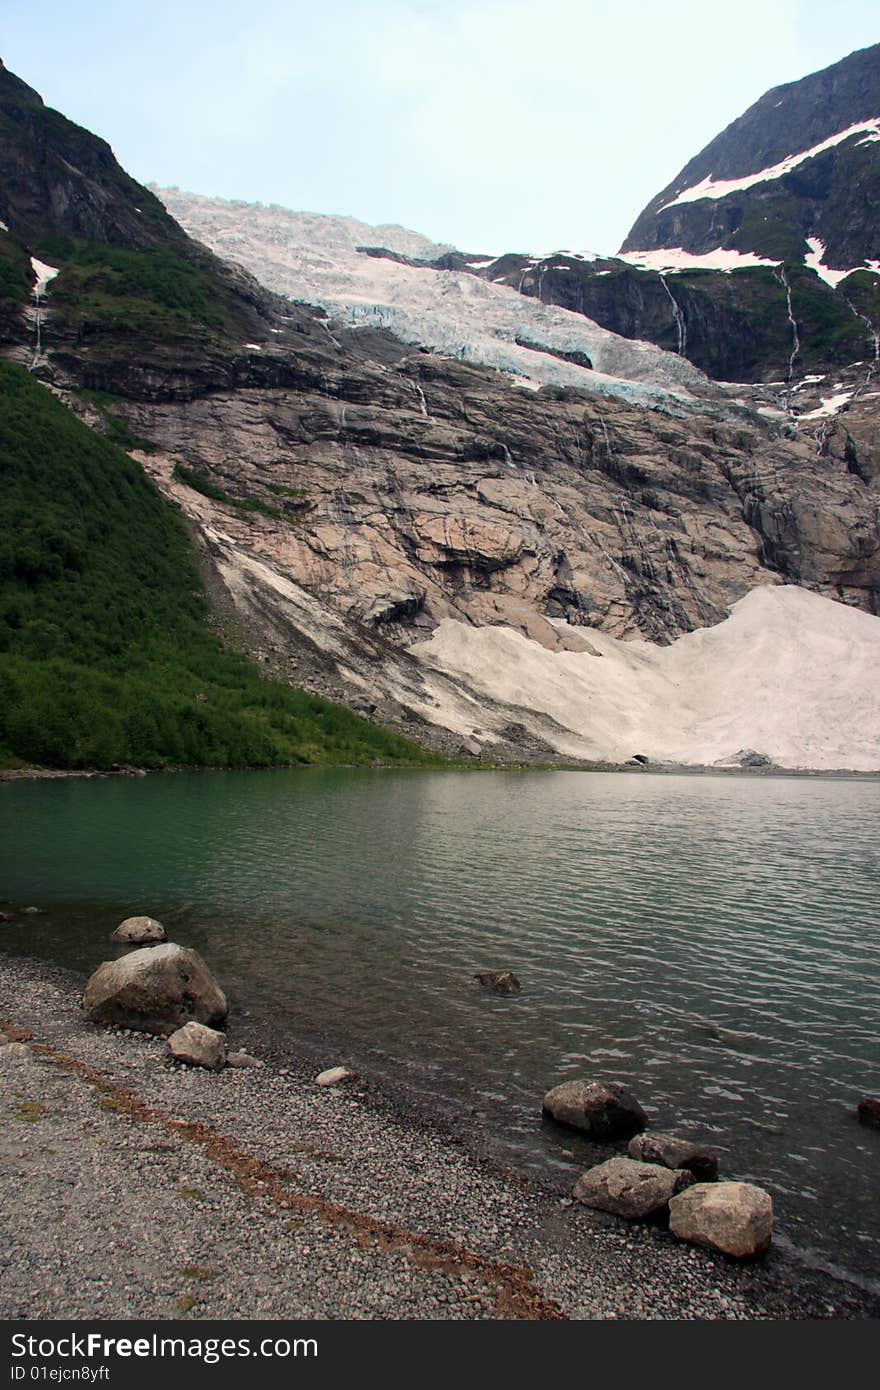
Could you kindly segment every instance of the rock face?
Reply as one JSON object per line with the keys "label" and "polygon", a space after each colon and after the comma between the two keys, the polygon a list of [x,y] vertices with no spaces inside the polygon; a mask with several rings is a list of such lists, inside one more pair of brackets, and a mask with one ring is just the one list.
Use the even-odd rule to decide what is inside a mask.
{"label": "rock face", "polygon": [[578,1180],[573,1190],[573,1197],[586,1206],[632,1220],[641,1220],[666,1208],[671,1198],[693,1183],[693,1175],[685,1170],[675,1171],[661,1165],[635,1161],[631,1158],[615,1157],[586,1171]]}
{"label": "rock face", "polygon": [[736,1182],[724,1182],[709,1184],[696,1184],[673,1198],[669,1203],[670,1229],[679,1239],[704,1246],[738,1259],[750,1259],[762,1254],[769,1246],[772,1236],[772,1199],[766,1191],[752,1184]]}
{"label": "rock face", "polygon": [[226,1043],[223,1034],[198,1022],[190,1022],[171,1034],[168,1040],[168,1047],[173,1057],[179,1061],[213,1070],[221,1070],[226,1063]]}
{"label": "rock face", "polygon": [[112,940],[125,944],[144,944],[154,942],[163,942],[167,940],[167,934],[163,925],[153,918],[146,916],[136,916],[125,919],[115,930],[112,935]]}
{"label": "rock face", "polygon": [[475,977],[483,988],[492,992],[504,995],[508,995],[521,992],[521,981],[509,970],[502,971],[487,971],[477,972]]}
{"label": "rock face", "polygon": [[859,1122],[869,1127],[880,1128],[880,1097],[864,1097],[859,1102],[857,1111]]}
{"label": "rock face", "polygon": [[196,952],[172,943],[134,950],[120,960],[103,963],[88,980],[83,999],[84,1016],[88,1021],[119,1026],[157,1034],[170,1034],[190,1021],[211,1025],[223,1022],[228,1012],[227,1001],[203,960]]}
{"label": "rock face", "polygon": [[631,1158],[650,1164],[659,1164],[670,1169],[687,1169],[699,1183],[716,1181],[718,1174],[718,1162],[717,1155],[705,1148],[669,1135],[657,1133],[644,1133],[634,1137],[629,1141],[628,1152]]}
{"label": "rock face", "polygon": [[558,1123],[580,1131],[595,1140],[606,1141],[628,1137],[644,1129],[647,1123],[645,1114],[638,1102],[625,1088],[615,1083],[579,1081],[574,1080],[561,1083],[546,1094],[543,1101],[543,1111]]}

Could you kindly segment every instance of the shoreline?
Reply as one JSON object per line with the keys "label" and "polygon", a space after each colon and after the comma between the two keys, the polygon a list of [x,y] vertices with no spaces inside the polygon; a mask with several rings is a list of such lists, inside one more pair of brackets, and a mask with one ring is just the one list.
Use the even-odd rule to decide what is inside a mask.
{"label": "shoreline", "polygon": [[[679,1242],[657,1226],[625,1223],[588,1210],[490,1155],[442,1114],[425,1115],[404,1088],[368,1079],[325,1091],[315,1086],[316,1045],[279,1050],[265,1027],[233,1016],[230,1044],[245,1044],[264,1067],[215,1073],[169,1065],[163,1039],[96,1028],[79,1021],[80,974],[28,958],[0,956],[0,1029],[32,1035],[32,1052],[17,1064],[5,1061],[7,1115],[0,1142],[4,1180],[3,1317],[287,1318],[814,1319],[880,1317],[880,1297],[821,1271],[807,1268],[777,1244],[760,1261],[741,1265]],[[106,1229],[108,1203],[114,1208],[113,1236]],[[338,1059],[322,1053],[324,1067]]]}

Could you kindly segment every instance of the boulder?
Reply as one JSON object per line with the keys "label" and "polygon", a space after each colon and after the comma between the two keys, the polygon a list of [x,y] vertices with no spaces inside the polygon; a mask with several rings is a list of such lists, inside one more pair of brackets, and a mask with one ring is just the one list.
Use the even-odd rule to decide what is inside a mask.
{"label": "boulder", "polygon": [[166,930],[160,922],[148,916],[134,916],[126,919],[118,925],[112,935],[112,940],[125,944],[144,944],[154,942],[165,942],[167,938]]}
{"label": "boulder", "polygon": [[628,1151],[631,1158],[647,1163],[659,1164],[670,1169],[688,1169],[697,1182],[715,1182],[718,1175],[718,1159],[716,1154],[708,1149],[670,1135],[659,1133],[645,1133],[634,1136],[629,1142]]}
{"label": "boulder", "polygon": [[670,1229],[679,1239],[700,1245],[738,1259],[753,1258],[763,1253],[770,1245],[772,1234],[772,1199],[765,1190],[753,1184],[738,1182],[696,1183],[670,1200]]}
{"label": "boulder", "polygon": [[641,1220],[666,1209],[671,1198],[693,1182],[693,1175],[686,1170],[673,1170],[662,1165],[640,1162],[624,1157],[615,1157],[586,1171],[578,1180],[573,1190],[574,1199],[591,1208],[608,1212],[629,1220]]}
{"label": "boulder", "polygon": [[546,1094],[543,1101],[543,1112],[559,1123],[581,1131],[591,1138],[602,1141],[628,1137],[644,1129],[647,1123],[645,1114],[637,1100],[623,1087],[615,1083],[593,1082],[572,1080],[560,1084]]}
{"label": "boulder", "polygon": [[190,1021],[213,1025],[223,1023],[228,1011],[227,1001],[207,966],[197,952],[173,943],[135,949],[118,960],[102,963],[87,982],[83,1000],[84,1016],[88,1021],[119,1026],[156,1034],[170,1034]]}
{"label": "boulder", "polygon": [[42,909],[36,906],[26,906],[18,910],[21,915],[38,915],[42,913]]}
{"label": "boulder", "polygon": [[12,919],[10,914],[0,910],[0,923],[4,923],[8,922]]}
{"label": "boulder", "polygon": [[0,1046],[0,1065],[11,1064],[16,1064],[32,1060],[34,1056],[31,1048],[23,1042],[11,1041]]}
{"label": "boulder", "polygon": [[509,970],[498,971],[497,970],[476,972],[475,977],[483,988],[499,994],[508,995],[520,992],[521,984],[518,978]]}
{"label": "boulder", "polygon": [[176,1060],[213,1070],[221,1070],[226,1062],[226,1043],[223,1034],[198,1022],[189,1022],[170,1035],[168,1041],[169,1050]]}
{"label": "boulder", "polygon": [[356,1073],[342,1066],[338,1066],[321,1072],[315,1079],[315,1084],[321,1087],[330,1087],[356,1078]]}
{"label": "boulder", "polygon": [[861,1124],[871,1127],[880,1128],[880,1098],[874,1097],[863,1097],[858,1104],[858,1119]]}

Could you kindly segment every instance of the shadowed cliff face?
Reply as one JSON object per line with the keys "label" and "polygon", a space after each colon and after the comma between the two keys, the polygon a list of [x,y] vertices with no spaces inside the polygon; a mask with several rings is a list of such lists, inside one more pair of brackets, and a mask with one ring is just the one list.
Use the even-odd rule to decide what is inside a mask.
{"label": "shadowed cliff face", "polygon": [[[132,231],[147,193],[122,174],[107,147],[83,131],[79,174],[52,173],[73,138],[64,119],[26,101],[20,140],[5,167],[15,174],[2,214],[14,255],[53,255],[60,274],[48,285],[35,354],[33,308],[11,312],[12,355],[26,361],[97,429],[121,435],[160,488],[187,515],[201,549],[217,608],[270,670],[395,722],[442,699],[408,651],[446,618],[513,627],[549,649],[590,650],[590,629],[660,642],[723,619],[729,605],[759,584],[786,579],[876,613],[880,604],[880,537],[877,520],[880,447],[873,396],[863,379],[845,416],[818,418],[797,436],[785,419],[769,421],[715,393],[700,403],[646,410],[571,388],[523,389],[498,372],[462,365],[403,345],[385,332],[339,329],[314,311],[271,294],[194,243],[164,214],[150,223],[157,237],[143,246]],[[515,706],[492,717],[512,748],[540,747],[540,728],[523,729]],[[39,207],[23,187],[35,147],[34,122],[46,152],[46,182]],[[474,696],[448,675],[441,694],[449,708],[474,706]],[[84,206],[103,209],[101,224],[84,224]],[[10,74],[0,73],[0,97],[9,91]]]}

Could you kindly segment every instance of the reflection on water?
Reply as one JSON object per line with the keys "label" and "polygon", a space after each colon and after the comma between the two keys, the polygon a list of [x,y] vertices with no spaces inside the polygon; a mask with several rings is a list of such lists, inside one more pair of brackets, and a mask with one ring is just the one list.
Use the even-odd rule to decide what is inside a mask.
{"label": "reflection on water", "polygon": [[[880,1090],[877,1043],[880,986],[880,782],[864,780],[696,777],[567,773],[435,774],[330,772],[201,775],[0,786],[1,895],[14,905],[37,902],[47,913],[0,927],[0,943],[89,969],[106,954],[106,934],[121,916],[144,911],[170,920],[175,938],[200,948],[234,997],[289,1039],[322,1033],[338,1046],[328,1061],[351,1060],[368,1073],[406,1078],[425,1092],[484,1116],[499,1145],[523,1163],[560,1172],[566,1147],[586,1157],[586,1147],[541,1125],[540,1098],[551,1083],[586,1073],[624,1081],[640,1096],[654,1124],[711,1140],[722,1152],[726,1171],[771,1187],[784,1231],[800,1246],[880,1279],[880,1243],[874,1199],[880,1138],[852,1118],[858,1096]],[[500,999],[483,993],[471,978],[477,969],[510,967],[524,982],[521,996]]]}

